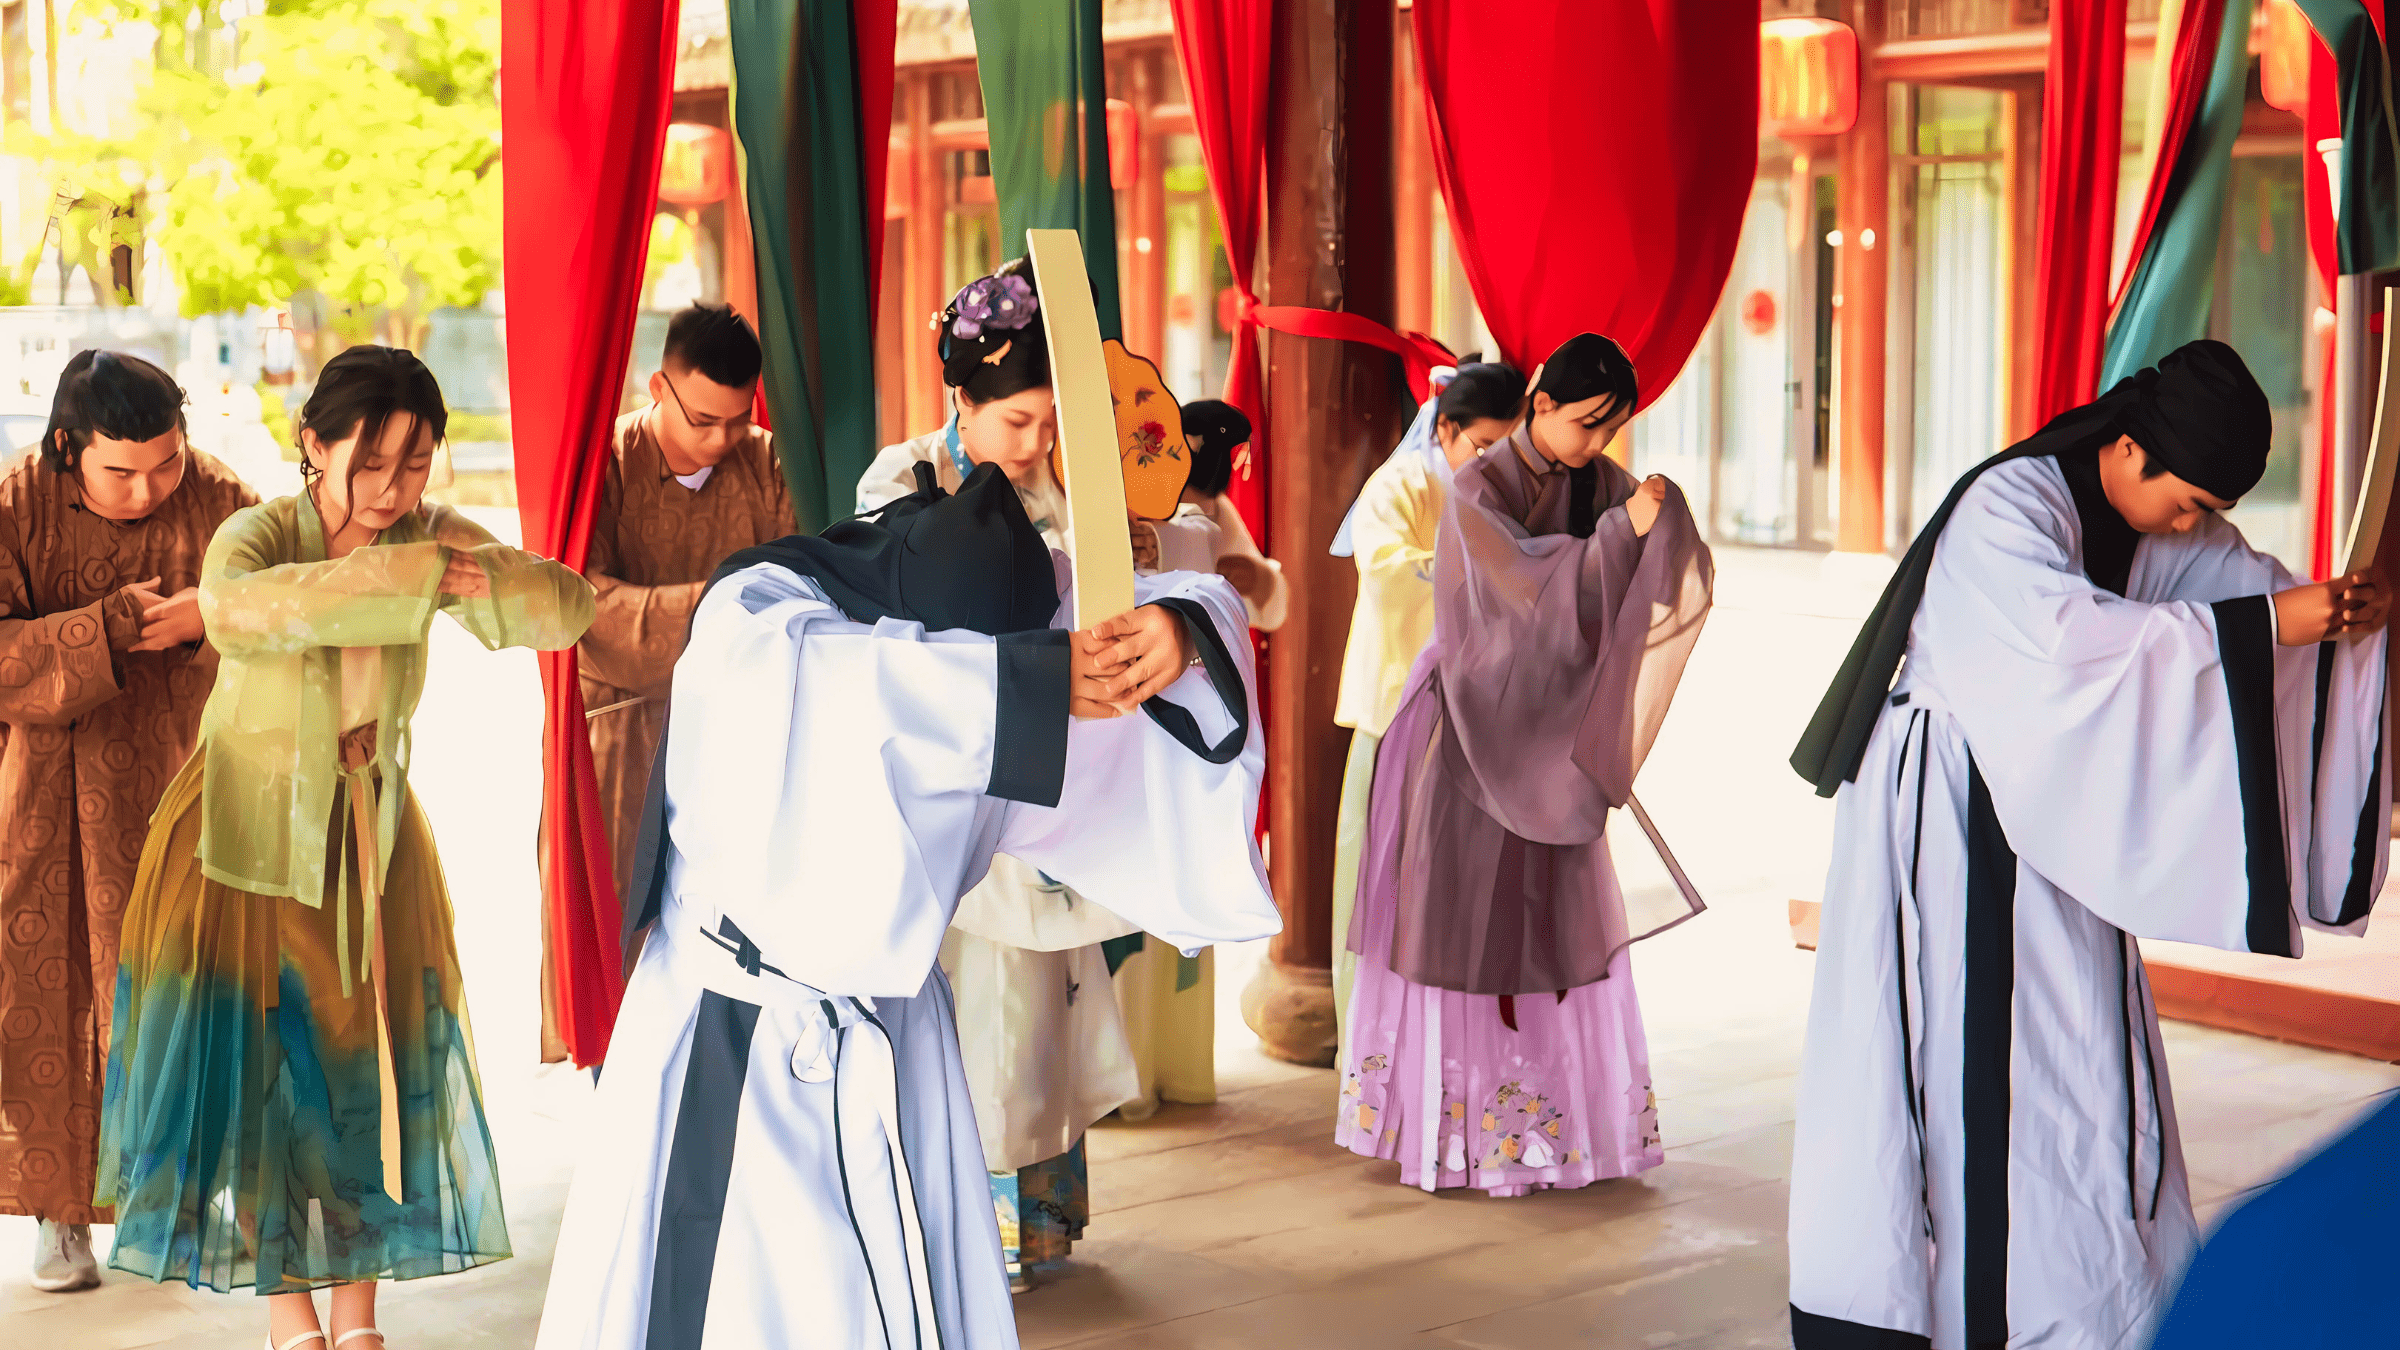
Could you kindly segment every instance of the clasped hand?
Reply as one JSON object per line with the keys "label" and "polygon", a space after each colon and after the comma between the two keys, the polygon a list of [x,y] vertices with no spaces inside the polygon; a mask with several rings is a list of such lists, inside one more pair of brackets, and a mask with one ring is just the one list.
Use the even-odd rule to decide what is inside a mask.
{"label": "clasped hand", "polygon": [[136,652],[163,651],[177,646],[200,642],[205,636],[196,587],[188,587],[164,597],[158,591],[163,579],[155,578],[126,586],[124,590],[141,607],[142,623],[140,638],[129,650]]}
{"label": "clasped hand", "polygon": [[1110,718],[1125,715],[1176,681],[1192,662],[1196,648],[1182,618],[1172,611],[1156,605],[1144,605],[1070,636],[1070,711],[1079,718]]}
{"label": "clasped hand", "polygon": [[2273,596],[2279,645],[2305,646],[2347,633],[2371,632],[2381,628],[2388,618],[2391,597],[2381,578],[2371,571],[2362,571],[2327,581],[2295,587]]}
{"label": "clasped hand", "polygon": [[438,587],[438,594],[461,598],[487,598],[491,593],[489,577],[478,559],[465,552],[453,551],[448,554],[444,572]]}

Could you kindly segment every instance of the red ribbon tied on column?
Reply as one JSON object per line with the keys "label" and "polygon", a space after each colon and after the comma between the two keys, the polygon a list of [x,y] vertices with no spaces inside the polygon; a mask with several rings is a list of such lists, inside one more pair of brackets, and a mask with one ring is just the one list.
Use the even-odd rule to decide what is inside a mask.
{"label": "red ribbon tied on column", "polygon": [[1356,342],[1386,350],[1401,358],[1412,400],[1421,404],[1429,395],[1430,372],[1436,367],[1456,364],[1457,359],[1442,342],[1418,331],[1400,332],[1356,313],[1299,306],[1261,305],[1244,293],[1237,300],[1237,315],[1241,322],[1300,337]]}

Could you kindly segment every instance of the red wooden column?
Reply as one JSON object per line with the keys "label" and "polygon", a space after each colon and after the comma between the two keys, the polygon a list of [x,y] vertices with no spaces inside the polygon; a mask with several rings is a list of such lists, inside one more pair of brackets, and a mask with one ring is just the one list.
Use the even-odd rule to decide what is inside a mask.
{"label": "red wooden column", "polygon": [[[1895,243],[1889,238],[1889,94],[1872,57],[1862,63],[1857,122],[1840,140],[1838,225],[1843,237],[1836,268],[1838,449],[1837,549],[1878,554],[1885,551],[1885,399],[1887,259]],[[1862,50],[1880,42],[1886,30],[1886,0],[1849,0],[1843,16],[1859,34]]]}
{"label": "red wooden column", "polygon": [[[1398,361],[1374,347],[1276,334],[1267,345],[1269,552],[1284,568],[1293,596],[1287,624],[1269,641],[1268,728],[1270,874],[1286,927],[1243,999],[1244,1016],[1270,1054],[1303,1063],[1331,1064],[1336,1038],[1330,970],[1334,826],[1349,733],[1331,720],[1356,583],[1352,565],[1327,553],[1332,536],[1366,476],[1402,433]],[[1267,273],[1261,303],[1352,311],[1388,325],[1394,318],[1392,135],[1394,0],[1280,0],[1275,13],[1275,72],[1267,153]]]}

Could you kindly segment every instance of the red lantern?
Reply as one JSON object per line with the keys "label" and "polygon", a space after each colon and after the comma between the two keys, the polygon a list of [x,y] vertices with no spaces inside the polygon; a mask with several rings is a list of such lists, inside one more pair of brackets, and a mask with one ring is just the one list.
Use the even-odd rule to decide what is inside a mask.
{"label": "red lantern", "polygon": [[716,202],[731,194],[733,183],[732,144],[727,130],[706,124],[674,123],[668,127],[659,188],[660,199],[677,205],[694,206]]}
{"label": "red lantern", "polygon": [[1837,135],[1848,131],[1856,121],[1860,63],[1856,33],[1847,26],[1834,20],[1804,17],[1770,20],[1760,24],[1761,121],[1777,135],[1786,138]]}
{"label": "red lantern", "polygon": [[1745,330],[1754,336],[1765,336],[1773,330],[1778,316],[1778,309],[1774,296],[1765,289],[1756,289],[1746,295],[1740,304],[1740,319]]}
{"label": "red lantern", "polygon": [[2312,26],[2293,0],[2266,0],[2263,10],[2260,56],[2261,95],[2267,104],[2305,118],[2308,102],[2311,57],[2316,38]]}

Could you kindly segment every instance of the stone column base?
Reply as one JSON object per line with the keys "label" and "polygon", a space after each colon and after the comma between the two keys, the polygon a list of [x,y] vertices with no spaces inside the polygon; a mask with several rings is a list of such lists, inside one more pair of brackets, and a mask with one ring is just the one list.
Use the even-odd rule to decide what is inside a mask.
{"label": "stone column base", "polygon": [[1258,1035],[1264,1052],[1275,1058],[1312,1067],[1333,1067],[1337,1050],[1338,1030],[1331,970],[1287,965],[1271,960],[1262,962],[1240,997],[1244,1022]]}

